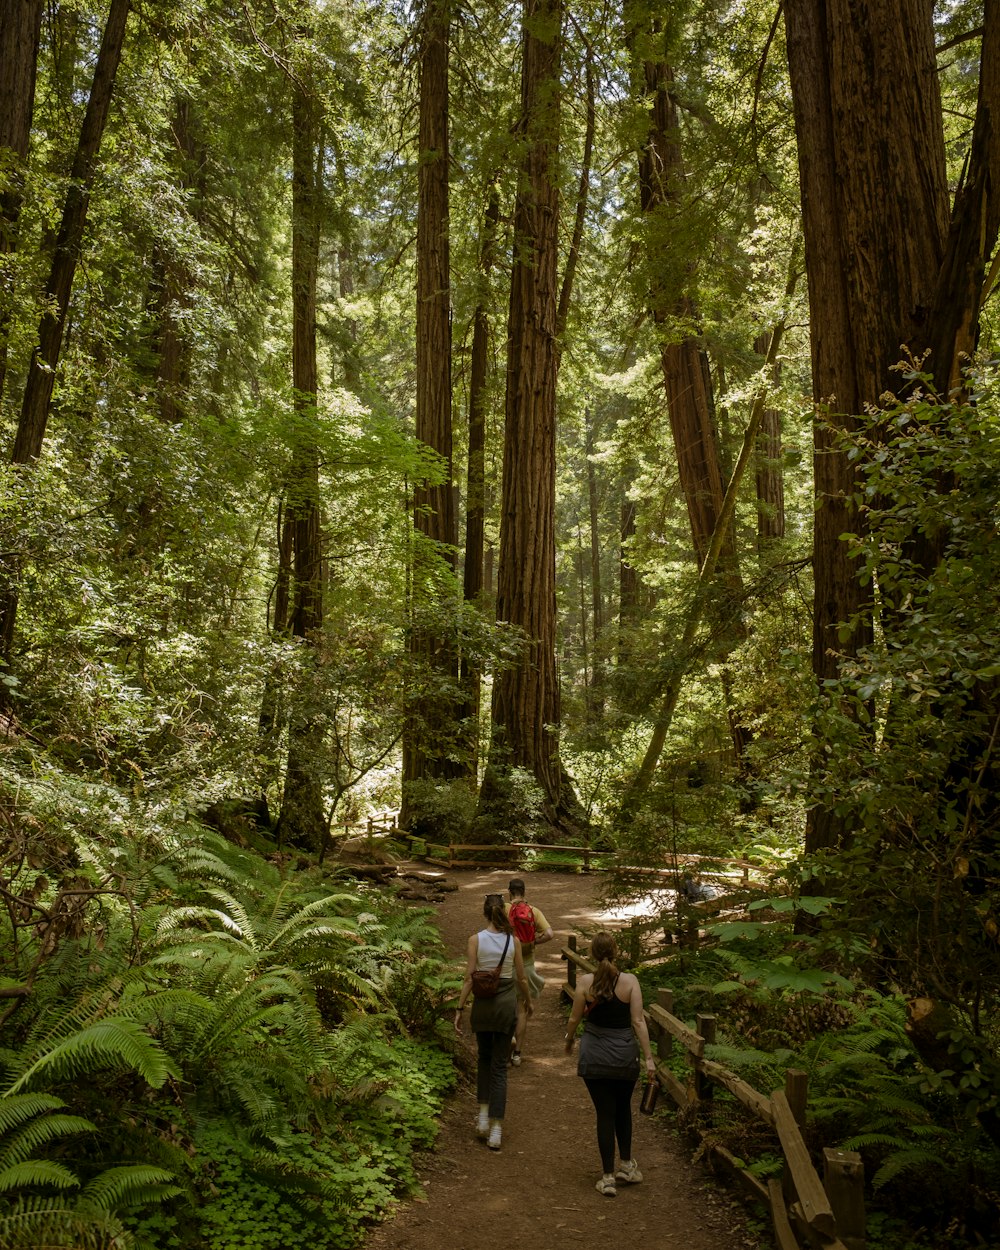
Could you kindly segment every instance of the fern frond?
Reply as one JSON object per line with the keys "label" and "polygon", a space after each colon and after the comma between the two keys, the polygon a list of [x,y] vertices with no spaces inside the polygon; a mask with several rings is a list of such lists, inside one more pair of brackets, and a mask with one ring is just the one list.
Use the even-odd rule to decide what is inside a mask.
{"label": "fern frond", "polygon": [[27,1186],[47,1185],[63,1189],[79,1187],[80,1181],[68,1168],[54,1161],[28,1159],[0,1168],[0,1193]]}
{"label": "fern frond", "polygon": [[[230,913],[205,906],[190,905],[181,907],[172,908],[163,915],[157,925],[157,937],[162,938],[178,930],[188,935],[193,926],[191,922],[202,921],[216,922],[228,933],[241,940],[245,940],[245,931]],[[213,930],[197,930],[207,937]]]}
{"label": "fern frond", "polygon": [[176,1186],[176,1177],[171,1171],[145,1164],[114,1166],[107,1169],[87,1184],[80,1196],[79,1208],[109,1213],[150,1200],[162,1200],[180,1193],[180,1188]]}
{"label": "fern frond", "polygon": [[233,931],[239,931],[243,941],[256,951],[259,947],[256,923],[252,920],[246,905],[230,892],[218,887],[212,887],[205,890],[206,895],[220,904],[222,910],[217,914],[226,916],[228,923],[226,927]]}
{"label": "fern frond", "polygon": [[96,1132],[96,1125],[82,1117],[67,1114],[59,1115],[49,1113],[36,1117],[3,1141],[0,1151],[0,1167],[7,1167],[26,1160],[39,1149],[54,1138],[84,1132]]}
{"label": "fern frond", "polygon": [[0,1212],[0,1245],[6,1250],[127,1250],[134,1245],[134,1239],[115,1218],[82,1212],[59,1198],[21,1198],[13,1208]]}
{"label": "fern frond", "polygon": [[0,1136],[8,1132],[34,1117],[45,1112],[61,1109],[66,1105],[62,1100],[50,1094],[31,1093],[0,1097]]}
{"label": "fern frond", "polygon": [[911,1148],[896,1151],[887,1158],[872,1178],[873,1189],[880,1189],[905,1171],[910,1171],[928,1168],[937,1173],[941,1166],[941,1155],[939,1150]]}
{"label": "fern frond", "polygon": [[108,1017],[70,1035],[39,1056],[5,1092],[13,1094],[24,1090],[42,1074],[49,1080],[69,1079],[98,1068],[121,1067],[132,1069],[154,1088],[159,1088],[167,1078],[178,1074],[176,1067],[158,1044],[134,1021],[125,1017]]}

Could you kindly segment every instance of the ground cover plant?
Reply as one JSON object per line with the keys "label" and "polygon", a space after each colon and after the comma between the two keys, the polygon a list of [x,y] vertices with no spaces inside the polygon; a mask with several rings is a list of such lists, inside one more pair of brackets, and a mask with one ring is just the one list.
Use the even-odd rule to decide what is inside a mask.
{"label": "ground cover plant", "polygon": [[274,1250],[306,1238],[315,1246],[346,1247],[416,1183],[412,1156],[434,1142],[436,1113],[455,1073],[438,1020],[450,983],[429,917],[344,874],[306,871],[235,845],[194,821],[129,827],[116,823],[128,802],[108,784],[92,786],[87,807],[71,784],[60,795],[56,772],[15,792],[10,782],[27,756],[7,751],[3,795],[9,849],[4,861],[0,1034],[0,1243],[14,1250],[51,1246],[155,1247],[159,1250]]}

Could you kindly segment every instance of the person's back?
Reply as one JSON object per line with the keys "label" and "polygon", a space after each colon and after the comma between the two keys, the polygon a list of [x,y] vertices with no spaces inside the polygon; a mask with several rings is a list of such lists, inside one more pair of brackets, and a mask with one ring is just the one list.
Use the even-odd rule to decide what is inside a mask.
{"label": "person's back", "polygon": [[616,992],[618,983],[617,979],[610,997],[597,999],[593,1001],[586,1016],[586,1023],[601,1028],[631,1028],[631,1008],[629,999],[621,999]]}
{"label": "person's back", "polygon": [[[519,878],[512,878],[508,886],[509,902],[504,909],[522,944],[522,953],[525,971],[530,987],[532,1000],[537,1000],[546,983],[535,968],[535,947],[553,938],[553,930],[540,910],[525,900],[525,882]],[[522,1060],[522,1050],[527,1024],[527,1013],[524,1009],[524,1004],[519,998],[517,1023],[510,1056],[512,1066],[519,1066]]]}

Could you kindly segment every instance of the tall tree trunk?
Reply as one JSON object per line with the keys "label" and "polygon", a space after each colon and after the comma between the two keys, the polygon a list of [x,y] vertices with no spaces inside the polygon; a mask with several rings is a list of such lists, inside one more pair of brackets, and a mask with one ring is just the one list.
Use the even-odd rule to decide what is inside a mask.
{"label": "tall tree trunk", "polygon": [[0,166],[4,171],[0,186],[0,401],[3,396],[7,362],[8,338],[14,295],[12,279],[1,258],[16,252],[33,113],[36,73],[43,0],[0,0]]}
{"label": "tall tree trunk", "polygon": [[52,265],[44,296],[46,306],[39,325],[38,341],[30,360],[12,458],[14,464],[27,464],[37,459],[42,449],[72,287],[81,247],[98,158],[123,47],[130,0],[112,0],[96,64],[92,87],[70,176],[69,187],[56,240]]}
{"label": "tall tree trunk", "polygon": [[514,767],[531,773],[543,792],[547,819],[555,825],[573,820],[571,790],[564,777],[558,750],[560,702],[555,650],[555,433],[557,362],[558,154],[559,150],[561,18],[560,0],[524,0],[523,15],[521,122],[523,155],[515,207],[508,349],[497,618],[520,629],[526,642],[522,656],[494,679],[492,714],[493,730],[489,764],[481,793],[482,811],[502,796],[503,777]]}
{"label": "tall tree trunk", "polygon": [[640,577],[629,558],[628,547],[636,532],[637,505],[635,500],[626,497],[622,502],[620,520],[619,575],[619,606],[617,660],[619,668],[626,665],[632,660],[632,635],[638,624],[640,603]]}
{"label": "tall tree trunk", "polygon": [[[782,440],[781,413],[777,408],[767,407],[763,412],[757,452],[756,472],[757,520],[757,536],[758,556],[763,557],[771,544],[784,537],[784,484],[782,464],[783,445]],[[764,332],[755,340],[755,350],[761,357],[767,357],[770,335]],[[774,366],[774,375],[769,381],[778,382],[779,365]]]}
{"label": "tall tree trunk", "polygon": [[[292,183],[292,283],[293,315],[292,365],[297,419],[287,506],[287,517],[291,538],[293,591],[290,602],[290,632],[308,649],[306,667],[320,663],[318,651],[323,622],[323,560],[319,487],[319,455],[314,433],[317,397],[316,306],[319,253],[322,173],[322,146],[319,133],[319,105],[307,73],[301,72],[292,87],[293,178]],[[279,828],[281,835],[298,845],[321,848],[326,827],[319,759],[323,737],[308,682],[301,682],[288,719],[288,754]]]}
{"label": "tall tree trunk", "polygon": [[[670,729],[694,644],[701,626],[708,590],[725,547],[725,535],[732,522],[741,480],[752,458],[766,402],[767,388],[762,384],[754,398],[740,454],[727,487],[699,575],[697,586],[686,616],[684,630],[677,646],[673,670],[662,691],[651,737],[639,769],[625,791],[616,821],[620,828],[631,819],[650,786]],[[779,325],[772,333],[769,359],[773,364],[785,326]]]}
{"label": "tall tree trunk", "polygon": [[595,460],[596,446],[595,420],[592,410],[588,407],[585,414],[586,429],[585,440],[585,451],[587,459],[587,482],[588,494],[590,583],[592,606],[593,639],[592,660],[592,680],[588,695],[588,708],[591,715],[598,719],[604,715],[604,667],[605,657],[603,647],[604,615],[603,590],[601,567],[600,506]]}
{"label": "tall tree trunk", "polygon": [[[649,302],[651,314],[661,336],[661,365],[682,493],[686,503],[696,559],[700,567],[715,527],[724,491],[712,386],[707,354],[699,338],[686,329],[678,338],[671,328],[696,324],[699,315],[690,297],[664,284],[662,275],[678,268],[665,262],[662,220],[667,209],[676,202],[683,169],[676,104],[672,93],[673,71],[665,61],[645,59],[642,63],[642,79],[649,110],[647,131],[639,155],[640,206],[644,215],[652,221],[647,232],[647,258],[651,277]],[[735,552],[731,534],[726,536],[722,564],[734,564]],[[663,34],[657,30],[653,36],[662,42]]]}
{"label": "tall tree trunk", "polygon": [[414,525],[420,538],[414,543],[413,610],[409,647],[416,666],[416,681],[422,692],[409,710],[403,748],[401,825],[409,828],[412,809],[410,787],[419,780],[457,777],[461,772],[453,746],[457,708],[458,657],[455,636],[429,627],[420,617],[429,608],[439,623],[453,597],[458,535],[455,492],[452,477],[452,419],[449,227],[449,124],[448,75],[450,0],[426,0],[421,22],[418,221],[417,226],[416,356],[416,437],[442,457],[446,478],[438,485],[418,484],[414,492]]}
{"label": "tall tree trunk", "polygon": [[[665,59],[642,59],[641,78],[649,105],[648,128],[639,152],[640,207],[647,218],[647,258],[650,274],[650,311],[661,336],[660,357],[681,490],[686,503],[695,558],[701,568],[717,530],[725,488],[708,355],[700,338],[686,328],[677,339],[676,327],[696,326],[699,312],[689,295],[665,284],[662,275],[678,268],[667,263],[663,245],[665,212],[676,202],[684,173],[677,110],[673,94],[673,70]],[[731,602],[739,603],[743,594],[732,522],[722,534],[718,563],[718,578]],[[740,765],[749,734],[727,703],[727,715],[736,761]],[[739,611],[733,611],[719,659],[723,659],[746,636]],[[665,48],[665,36],[658,21],[645,22],[646,34]],[[629,34],[634,47],[639,30],[633,16]]]}
{"label": "tall tree trunk", "polygon": [[[948,231],[948,192],[931,9],[923,0],[856,3],[852,0],[785,0],[785,22],[798,151],[810,309],[813,387],[818,413],[814,437],[815,496],[813,669],[818,683],[838,675],[841,661],[871,640],[870,589],[841,534],[857,530],[862,520],[850,505],[857,478],[837,435],[854,427],[854,416],[900,382],[890,371],[900,356],[900,343],[920,344],[926,337]],[[805,843],[809,852],[841,844],[850,833],[836,812],[820,805],[811,810]]]}
{"label": "tall tree trunk", "polygon": [[[485,289],[477,301],[474,315],[469,387],[468,446],[465,555],[464,566],[463,595],[466,605],[474,605],[484,592],[484,545],[486,488],[485,475],[486,393],[489,357],[489,319]],[[481,672],[464,650],[461,662],[460,682],[465,700],[462,719],[467,728],[465,748],[463,752],[465,775],[474,784],[478,775],[479,727],[481,688]],[[500,208],[498,188],[495,183],[491,188],[486,209],[480,248],[480,270],[484,287],[493,267]]]}
{"label": "tall tree trunk", "polygon": [[[98,158],[123,47],[131,0],[111,0],[70,178],[44,298],[37,343],[31,355],[11,460],[16,465],[31,465],[41,454],[75,273],[80,253]],[[10,658],[17,608],[19,569],[8,566],[2,570],[5,585],[0,586],[0,657],[6,661]]]}

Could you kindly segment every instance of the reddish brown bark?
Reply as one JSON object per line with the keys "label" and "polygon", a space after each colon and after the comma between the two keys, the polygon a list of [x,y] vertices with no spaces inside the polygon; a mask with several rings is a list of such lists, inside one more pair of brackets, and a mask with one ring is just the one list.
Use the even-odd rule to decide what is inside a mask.
{"label": "reddish brown bark", "polygon": [[[0,257],[16,252],[20,212],[23,200],[25,168],[28,154],[33,108],[40,27],[43,8],[42,0],[0,0],[0,159],[5,171],[0,193]],[[8,332],[13,289],[5,275],[0,292],[0,399],[3,394],[6,370]]]}
{"label": "reddish brown bark", "polygon": [[[849,505],[856,478],[836,435],[853,427],[855,417],[887,391],[899,391],[904,381],[893,370],[905,344],[918,353],[929,347],[928,366],[943,391],[956,381],[960,354],[975,342],[984,260],[997,239],[996,144],[992,137],[998,102],[998,32],[995,0],[986,4],[979,104],[968,174],[951,215],[931,7],[922,0],[785,0],[785,22],[798,147],[810,313],[814,396],[819,414],[813,447],[817,510],[814,533],[815,592],[813,666],[818,681],[837,676],[841,661],[871,638],[870,592],[840,535],[858,529],[862,521]],[[848,833],[832,812],[815,808],[807,833],[807,850],[840,845]]]}
{"label": "reddish brown bark", "polygon": [[510,299],[497,618],[516,626],[526,640],[523,657],[496,677],[493,694],[493,742],[481,802],[489,806],[497,779],[514,766],[533,774],[544,794],[549,819],[556,823],[564,818],[568,796],[558,754],[560,703],[555,653],[555,407],[558,360],[557,311],[559,91],[561,0],[524,0],[521,120],[523,155],[514,215],[514,243]]}
{"label": "reddish brown bark", "polygon": [[[480,297],[474,313],[469,382],[468,449],[465,553],[463,576],[463,596],[466,604],[475,604],[484,593],[484,550],[486,491],[485,473],[486,395],[489,355],[489,319],[485,297]],[[460,681],[465,700],[462,715],[467,728],[464,755],[464,772],[473,783],[478,776],[479,722],[481,699],[481,672],[464,652],[461,661]],[[491,188],[485,215],[480,252],[480,269],[485,282],[494,264],[495,238],[500,208],[498,191],[495,185]]]}
{"label": "reddish brown bark", "polygon": [[[782,464],[782,431],[780,410],[768,406],[763,413],[757,451],[756,472],[757,518],[757,536],[758,554],[763,555],[770,544],[784,536],[784,482]],[[767,356],[771,334],[765,333],[758,336],[755,342],[755,351],[763,357]],[[779,371],[775,366],[775,380]]]}
{"label": "reddish brown bark", "polygon": [[[318,383],[316,344],[316,306],[321,210],[321,146],[319,132],[319,105],[305,72],[293,84],[292,113],[293,159],[292,200],[292,363],[296,424],[286,508],[292,562],[289,625],[291,634],[312,650],[312,662],[317,662],[317,649],[323,622],[323,556],[319,486],[319,457],[314,432]],[[321,848],[325,832],[322,786],[317,763],[323,738],[305,692],[301,690],[288,718],[288,753],[279,827],[281,836],[297,844]]]}
{"label": "reddish brown bark", "polygon": [[458,674],[456,638],[433,631],[420,620],[423,610],[442,605],[450,590],[450,579],[442,573],[455,569],[458,537],[456,495],[452,478],[452,412],[449,214],[449,129],[448,70],[450,5],[447,0],[428,0],[421,19],[416,319],[416,436],[442,459],[445,477],[439,484],[419,483],[414,492],[414,527],[424,540],[413,543],[412,600],[414,615],[409,642],[418,692],[410,707],[403,744],[402,805],[400,820],[404,827],[411,825],[411,783],[428,778],[449,778],[462,774],[453,743],[454,723],[458,715],[455,690]]}

